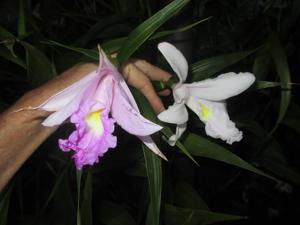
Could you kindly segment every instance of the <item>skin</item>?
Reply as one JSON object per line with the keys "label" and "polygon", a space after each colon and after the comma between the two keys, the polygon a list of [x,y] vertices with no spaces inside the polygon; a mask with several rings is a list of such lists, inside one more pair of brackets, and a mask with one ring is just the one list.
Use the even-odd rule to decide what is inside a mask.
{"label": "skin", "polygon": [[[85,64],[77,65],[71,68],[47,83],[27,93],[8,109],[4,112],[0,114],[0,166],[0,190],[2,190],[21,166],[47,137],[51,135],[58,127],[45,127],[40,124],[50,113],[42,110],[19,110],[25,108],[37,106],[41,104],[51,96],[77,81],[89,73],[97,69],[97,64],[87,63]],[[122,68],[122,73],[128,84],[136,88],[142,92],[151,104],[156,113],[160,113],[165,109],[161,100],[156,93],[151,83],[151,80],[160,80],[167,81],[172,75],[154,66],[143,60],[135,59],[130,59]],[[167,90],[158,94],[165,96],[171,93]]]}

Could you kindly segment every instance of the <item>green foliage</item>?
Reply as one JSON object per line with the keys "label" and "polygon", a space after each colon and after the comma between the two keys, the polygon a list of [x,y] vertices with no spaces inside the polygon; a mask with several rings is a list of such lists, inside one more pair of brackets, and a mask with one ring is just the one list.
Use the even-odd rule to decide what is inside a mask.
{"label": "green foliage", "polygon": [[[0,194],[0,224],[39,224],[90,225],[94,224],[117,225],[198,225],[232,221],[236,224],[254,224],[274,222],[274,218],[291,225],[299,213],[290,200],[299,201],[300,170],[298,144],[300,132],[299,81],[299,46],[297,42],[299,34],[296,29],[300,14],[299,0],[277,1],[203,1],[175,0],[171,1],[133,0],[76,1],[58,0],[49,1],[5,0],[6,4],[0,3],[1,18],[0,27],[0,105],[2,110],[29,90],[45,83],[67,68],[80,62],[98,61],[98,43],[117,66],[131,57],[143,58],[162,68],[169,70],[164,61],[160,60],[156,46],[159,41],[169,41],[181,49],[188,60],[190,71],[188,81],[198,81],[231,71],[238,72],[252,71],[257,78],[256,82],[246,93],[228,100],[228,108],[230,117],[244,133],[241,143],[230,145],[207,137],[202,122],[190,111],[187,133],[172,148],[163,141],[174,133],[174,127],[158,121],[155,113],[146,98],[134,88],[132,92],[143,115],[164,127],[161,131],[152,137],[169,161],[162,160],[148,149],[136,138],[116,128],[115,133],[118,138],[118,147],[106,153],[97,165],[76,172],[70,154],[57,150],[57,139],[68,135],[73,128],[63,127],[38,150],[23,167],[9,186]],[[157,81],[156,86],[158,90],[167,88],[177,81],[175,77],[168,83]],[[172,97],[162,97],[165,107],[174,103]],[[262,212],[279,212],[266,215],[261,219]],[[287,201],[279,196],[288,196]]]}

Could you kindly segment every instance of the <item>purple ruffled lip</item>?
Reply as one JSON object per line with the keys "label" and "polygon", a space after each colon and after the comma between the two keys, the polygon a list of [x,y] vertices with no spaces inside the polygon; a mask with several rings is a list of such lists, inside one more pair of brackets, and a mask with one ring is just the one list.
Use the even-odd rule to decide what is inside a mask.
{"label": "purple ruffled lip", "polygon": [[[81,106],[71,117],[71,122],[75,124],[76,128],[71,134],[68,139],[59,139],[59,147],[64,151],[74,151],[75,153],[73,156],[77,169],[81,169],[85,165],[92,165],[99,162],[99,158],[103,156],[107,152],[109,148],[115,148],[117,143],[117,138],[111,134],[114,132],[114,126],[115,120],[109,117],[109,112],[107,109],[103,109],[103,106],[94,100],[86,100]],[[103,131],[100,135],[96,132],[90,127],[87,125],[86,118],[89,114],[98,111],[102,112],[98,114],[103,125]]]}

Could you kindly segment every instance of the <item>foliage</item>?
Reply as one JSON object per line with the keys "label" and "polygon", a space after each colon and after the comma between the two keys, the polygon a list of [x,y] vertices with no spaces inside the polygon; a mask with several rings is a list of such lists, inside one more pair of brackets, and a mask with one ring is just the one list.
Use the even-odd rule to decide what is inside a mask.
{"label": "foliage", "polygon": [[[136,138],[124,133],[120,128],[115,131],[119,137],[118,148],[107,153],[98,165],[76,173],[69,155],[58,150],[57,139],[68,134],[72,128],[67,125],[62,127],[40,147],[25,164],[0,196],[0,224],[72,224],[139,225],[178,224],[191,225],[208,224],[225,221],[236,224],[281,223],[292,224],[300,208],[291,206],[299,201],[300,170],[298,144],[300,125],[300,113],[298,83],[300,47],[297,41],[300,34],[297,28],[300,11],[300,3],[296,0],[255,0],[251,1],[189,0],[160,1],[150,0],[91,0],[87,1],[5,0],[0,2],[0,106],[3,111],[26,92],[46,82],[76,63],[97,60],[96,44],[100,44],[108,54],[119,53],[114,62],[119,65],[132,55],[143,58],[165,69],[170,69],[157,53],[156,46],[159,41],[170,41],[182,50],[190,65],[190,81],[202,80],[229,71],[251,71],[257,76],[257,82],[247,93],[229,100],[228,105],[231,117],[244,132],[243,142],[230,146],[206,136],[200,121],[193,115],[190,121],[187,134],[173,147],[168,146],[162,139],[171,135],[173,127],[165,126],[161,133],[153,136],[169,160],[162,161],[146,149]],[[151,120],[158,122],[147,100],[138,91],[132,90],[143,114]],[[172,104],[170,98],[164,98],[166,105]]]}

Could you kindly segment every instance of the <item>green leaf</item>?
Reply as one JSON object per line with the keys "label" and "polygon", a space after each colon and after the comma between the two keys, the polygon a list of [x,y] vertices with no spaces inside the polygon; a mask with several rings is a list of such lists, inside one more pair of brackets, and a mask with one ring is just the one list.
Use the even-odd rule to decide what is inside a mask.
{"label": "green leaf", "polygon": [[75,224],[79,225],[83,224],[80,222],[82,221],[81,218],[80,202],[81,196],[81,185],[82,171],[76,170],[76,175],[77,191],[77,214],[76,219],[77,223]]}
{"label": "green leaf", "polygon": [[125,61],[144,43],[159,27],[176,14],[190,1],[188,0],[174,0],[169,4],[165,7],[156,13],[137,27],[131,32],[126,40],[123,45],[117,57],[118,60],[121,65],[124,61]]}
{"label": "green leaf", "polygon": [[276,124],[270,133],[272,134],[276,129],[277,127],[282,121],[286,113],[290,103],[291,95],[291,83],[289,67],[287,62],[287,58],[285,52],[285,51],[281,45],[279,40],[277,36],[274,35],[271,39],[271,50],[272,58],[274,62],[276,68],[277,74],[280,80],[281,84],[281,98],[280,103],[279,114],[277,119]]}
{"label": "green leaf", "polygon": [[173,201],[174,205],[175,205],[186,208],[192,208],[206,210],[210,211],[207,205],[204,200],[200,197],[199,193],[195,190],[193,186],[188,183],[183,181],[178,181],[175,185],[173,192]]}
{"label": "green leaf", "polygon": [[[176,144],[175,144],[182,152],[183,153],[188,157],[198,166],[199,166],[198,162],[195,160],[186,148],[181,142],[177,140]],[[165,127],[160,131],[168,138],[170,138],[173,134],[170,128],[169,127]]]}
{"label": "green leaf", "polygon": [[9,49],[5,47],[0,45],[0,57],[1,57],[18,65],[24,68],[25,69],[26,69],[26,65],[24,61],[17,57],[14,57],[12,53]]}
{"label": "green leaf", "polygon": [[265,79],[269,72],[272,60],[269,50],[270,48],[269,43],[266,43],[258,53],[255,59],[254,64],[252,70],[253,74],[255,75],[256,79]]}
{"label": "green leaf", "polygon": [[[192,28],[210,19],[212,17],[208,17],[208,18],[198,21],[194,23],[177,29],[171,30],[167,30],[158,32],[153,34],[149,39],[149,40],[153,40],[159,38],[176,33],[183,32]],[[126,37],[120,37],[122,38],[118,38],[110,40],[106,42],[101,45],[105,52],[106,52],[109,54],[115,53],[115,52],[119,51],[122,46],[126,40],[128,38]]]}
{"label": "green leaf", "polygon": [[26,0],[19,0],[19,9],[18,26],[18,35],[19,37],[23,37],[27,35],[26,29],[26,25],[25,8],[25,4]]}
{"label": "green leaf", "polygon": [[263,81],[259,80],[255,82],[255,89],[264,89],[268,88],[277,87],[281,85],[281,83],[279,82]]}
{"label": "green leaf", "polygon": [[60,174],[61,175],[57,177],[55,184],[54,184],[52,189],[46,201],[41,209],[41,210],[40,214],[43,215],[47,208],[49,204],[62,184],[64,179],[66,179],[66,175],[68,168],[67,166]]}
{"label": "green leaf", "polygon": [[8,212],[9,208],[10,198],[12,189],[11,185],[9,188],[2,192],[1,191],[0,198],[0,225],[6,225],[7,221]]}
{"label": "green leaf", "polygon": [[182,32],[186,31],[193,28],[198,25],[212,18],[213,17],[210,17],[203,19],[199,21],[193,23],[189,25],[176,29],[172,30],[168,30],[162,31],[156,33],[152,36],[148,39],[150,40],[153,40],[159,38],[169,35]]}
{"label": "green leaf", "polygon": [[101,224],[110,225],[136,225],[136,223],[132,216],[130,214],[125,207],[122,207],[122,205],[117,204],[110,202],[106,201],[102,203],[100,208],[97,214],[97,217]]}
{"label": "green leaf", "polygon": [[97,60],[99,59],[99,55],[97,50],[91,49],[87,49],[75,47],[70,46],[59,43],[55,41],[50,41],[52,40],[44,42],[43,43],[54,46],[57,46],[74,51],[82,54],[92,59]]}
{"label": "green leaf", "polygon": [[256,51],[257,51],[257,49],[253,49],[253,50],[244,51],[236,53],[227,54],[219,56],[209,58],[201,60],[195,63],[191,64],[192,80],[195,81],[199,81],[210,77],[221,71],[225,68],[231,65],[236,63],[241,60],[245,58]]}
{"label": "green leaf", "polygon": [[183,208],[172,206],[174,205],[165,204],[163,210],[163,219],[165,223],[165,224],[172,225],[180,225],[184,224],[191,225],[204,225],[225,221],[229,221],[245,219],[245,217],[235,215],[220,213],[212,212],[208,210],[204,210],[188,208]]}
{"label": "green leaf", "polygon": [[121,22],[125,20],[130,16],[127,14],[122,14],[124,15],[117,14],[110,17],[102,19],[94,25],[83,35],[75,41],[74,45],[77,46],[84,46],[90,42],[92,40],[96,40],[94,39],[99,38],[99,35],[103,33],[103,29],[104,29],[110,26],[114,26],[114,24],[118,24],[123,23]]}
{"label": "green leaf", "polygon": [[90,168],[87,174],[83,191],[83,198],[81,206],[81,211],[82,225],[92,225],[93,223],[92,218],[92,194],[93,190],[92,185],[92,180],[93,176],[91,171]]}
{"label": "green leaf", "polygon": [[266,177],[271,179],[275,179],[269,175],[259,170],[233,153],[230,151],[219,145],[212,142],[207,139],[195,134],[191,133],[185,138],[184,142],[184,145],[192,155],[213,159],[219,161],[233,165],[238,167]]}
{"label": "green leaf", "polygon": [[298,185],[300,185],[300,172],[293,169],[288,165],[277,161],[273,159],[262,158],[261,165],[268,170],[274,174],[282,178],[283,179]]}
{"label": "green leaf", "polygon": [[144,155],[147,174],[149,187],[150,199],[150,205],[148,211],[146,222],[147,225],[159,225],[160,219],[161,200],[162,182],[162,174],[161,161],[160,157],[156,155],[149,149],[145,146],[143,144],[143,149]]}
{"label": "green leaf", "polygon": [[[9,50],[12,56],[9,57],[12,57],[17,58],[16,54],[14,52],[14,48],[13,50],[16,41],[16,37],[8,31],[2,27],[0,25],[0,48],[2,48],[2,44]],[[0,55],[1,53],[2,49],[1,51],[0,49]]]}
{"label": "green leaf", "polygon": [[44,53],[32,45],[26,42],[21,41],[20,43],[22,44],[26,51],[27,71],[28,77],[28,81],[34,86],[38,86],[50,80],[54,77],[54,70],[52,65]]}
{"label": "green leaf", "polygon": [[[132,93],[135,99],[136,100],[141,111],[144,116],[154,122],[161,125],[159,121],[158,122],[157,117],[153,109],[148,101],[138,90],[134,89],[131,89]],[[188,157],[197,165],[199,164],[196,161],[186,149],[184,145],[179,141],[177,141],[176,144],[177,147]],[[160,131],[168,138],[171,137],[173,134],[170,128],[166,126]]]}

